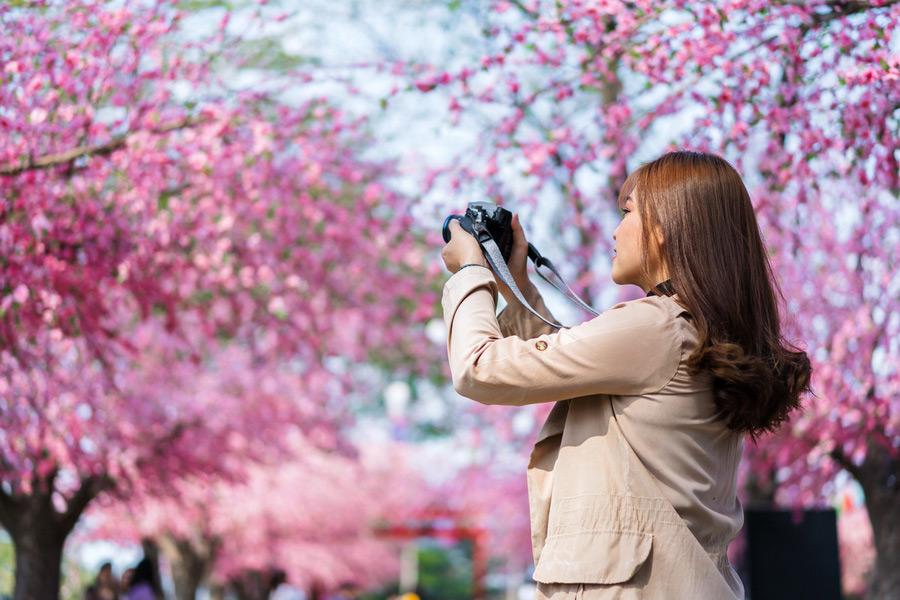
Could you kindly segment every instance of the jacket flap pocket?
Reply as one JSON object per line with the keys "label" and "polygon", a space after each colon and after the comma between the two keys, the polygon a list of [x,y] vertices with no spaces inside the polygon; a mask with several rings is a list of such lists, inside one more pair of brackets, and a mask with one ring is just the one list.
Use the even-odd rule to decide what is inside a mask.
{"label": "jacket flap pocket", "polygon": [[533,576],[534,580],[541,583],[575,583],[618,584],[626,582],[632,578],[649,557],[652,545],[652,534],[639,531],[623,530],[595,530],[578,531],[549,537],[541,553],[539,562]]}

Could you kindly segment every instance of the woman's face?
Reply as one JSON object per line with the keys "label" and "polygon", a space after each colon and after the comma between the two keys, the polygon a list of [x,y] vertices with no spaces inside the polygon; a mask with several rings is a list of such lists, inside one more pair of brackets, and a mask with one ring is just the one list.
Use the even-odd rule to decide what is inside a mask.
{"label": "woman's face", "polygon": [[623,215],[622,220],[613,235],[615,242],[615,255],[613,259],[612,276],[614,282],[620,285],[638,285],[645,293],[666,278],[662,273],[655,273],[660,269],[653,269],[655,261],[651,260],[651,271],[655,272],[652,277],[655,281],[647,281],[642,269],[642,228],[636,200],[636,187],[627,198],[623,208]]}

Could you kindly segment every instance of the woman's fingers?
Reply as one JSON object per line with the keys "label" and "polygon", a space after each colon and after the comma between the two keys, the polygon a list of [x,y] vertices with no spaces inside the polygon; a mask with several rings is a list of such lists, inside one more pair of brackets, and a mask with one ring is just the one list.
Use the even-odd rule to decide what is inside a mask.
{"label": "woman's fingers", "polygon": [[448,270],[454,273],[464,264],[485,264],[484,258],[477,240],[470,234],[462,228],[458,221],[454,220],[449,223],[449,229],[451,233],[451,239],[444,247],[441,252],[441,256]]}
{"label": "woman's fingers", "polygon": [[510,256],[509,264],[510,270],[514,277],[519,280],[526,276],[527,259],[528,251],[528,243],[524,231],[519,222],[518,215],[516,214],[512,218],[513,242],[513,247]]}
{"label": "woman's fingers", "polygon": [[512,221],[512,225],[514,241],[514,245],[523,247],[527,248],[527,242],[525,234],[523,229],[519,221],[518,214],[514,214]]}

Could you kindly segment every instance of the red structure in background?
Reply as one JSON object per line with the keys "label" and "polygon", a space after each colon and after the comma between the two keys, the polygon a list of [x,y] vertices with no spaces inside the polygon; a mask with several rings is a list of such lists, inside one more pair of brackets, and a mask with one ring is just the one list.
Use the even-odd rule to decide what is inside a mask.
{"label": "red structure in background", "polygon": [[464,524],[472,517],[462,512],[444,508],[438,509],[427,509],[417,514],[405,523],[388,525],[379,528],[379,534],[384,537],[389,537],[402,540],[413,540],[420,537],[427,537],[452,542],[470,540],[472,544],[472,600],[486,600],[485,579],[487,572],[487,531],[483,528]]}

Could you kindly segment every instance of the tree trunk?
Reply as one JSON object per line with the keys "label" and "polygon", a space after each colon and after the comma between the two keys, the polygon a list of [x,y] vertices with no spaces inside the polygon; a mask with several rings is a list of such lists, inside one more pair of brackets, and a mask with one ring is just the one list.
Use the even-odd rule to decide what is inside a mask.
{"label": "tree trunk", "polygon": [[209,573],[215,558],[216,543],[208,540],[196,541],[165,535],[158,539],[159,547],[171,566],[173,582],[174,582],[176,600],[195,600],[197,590]]}
{"label": "tree trunk", "polygon": [[274,569],[261,570],[246,569],[238,576],[231,579],[231,587],[238,600],[268,600],[275,588],[285,581],[285,573],[279,569]]}
{"label": "tree trunk", "polygon": [[210,600],[225,600],[226,596],[226,590],[225,586],[221,583],[217,582],[212,582],[209,587],[210,587],[209,596]]}
{"label": "tree trunk", "polygon": [[876,553],[876,561],[867,598],[871,600],[895,600],[900,598],[900,517],[900,460],[892,459],[886,450],[879,446],[869,445],[866,460],[854,474],[864,490],[866,501],[866,506],[873,530]]}
{"label": "tree trunk", "polygon": [[262,572],[257,570],[245,570],[239,576],[232,579],[232,589],[239,600],[264,600],[268,597],[265,581],[266,578]]}
{"label": "tree trunk", "polygon": [[66,539],[86,506],[106,484],[95,478],[86,478],[78,490],[69,500],[64,512],[57,511],[52,500],[56,472],[52,472],[43,480],[36,481],[30,494],[12,494],[0,488],[0,523],[8,532],[14,545],[15,563],[15,579],[13,600],[58,600],[60,587],[63,549]]}
{"label": "tree trunk", "polygon": [[29,494],[8,493],[0,487],[0,524],[8,531],[14,545],[15,561],[15,579],[13,600],[59,600],[63,548],[67,537],[77,522],[88,503],[102,490],[110,485],[109,479],[100,477],[89,477],[83,480],[77,491],[69,498],[64,511],[57,511],[52,499],[57,472],[53,471],[42,480],[36,480]]}
{"label": "tree trunk", "polygon": [[26,511],[25,519],[38,518],[28,523],[24,522],[17,532],[10,531],[15,550],[15,582],[13,600],[58,600],[60,586],[62,557],[66,534],[59,531],[49,519],[42,519],[40,511]]}

